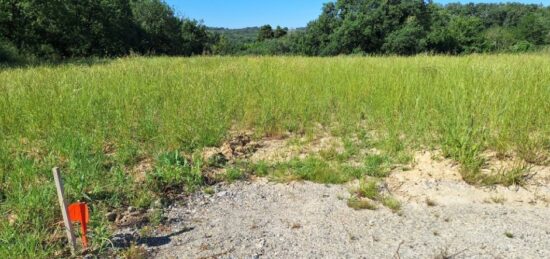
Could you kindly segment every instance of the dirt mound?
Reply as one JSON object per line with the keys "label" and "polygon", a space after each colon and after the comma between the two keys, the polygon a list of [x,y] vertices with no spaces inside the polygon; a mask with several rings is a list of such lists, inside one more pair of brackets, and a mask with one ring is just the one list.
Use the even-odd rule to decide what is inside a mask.
{"label": "dirt mound", "polygon": [[[550,202],[550,167],[539,166],[530,168],[529,177],[523,187],[515,186],[506,187],[497,185],[488,187],[471,186],[462,180],[459,166],[453,161],[441,158],[439,154],[432,152],[419,152],[415,155],[414,164],[411,170],[394,172],[386,179],[391,191],[406,202],[415,201],[415,202],[432,201],[441,204],[449,204],[460,203],[464,204],[481,203],[491,203],[525,205],[525,204],[548,207]],[[484,169],[485,173],[493,172],[514,164],[510,161],[496,162],[490,159]]]}

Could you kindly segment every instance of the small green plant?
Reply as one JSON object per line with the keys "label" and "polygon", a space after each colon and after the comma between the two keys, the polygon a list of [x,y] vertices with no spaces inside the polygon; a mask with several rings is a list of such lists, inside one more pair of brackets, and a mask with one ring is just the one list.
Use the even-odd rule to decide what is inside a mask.
{"label": "small green plant", "polygon": [[257,176],[264,177],[268,175],[269,173],[270,167],[267,162],[263,161],[259,161],[258,163],[253,164],[249,166],[251,173]]}
{"label": "small green plant", "polygon": [[323,160],[328,161],[333,161],[338,159],[340,155],[334,147],[332,147],[332,148],[324,150],[320,150],[319,155]]}
{"label": "small green plant", "polygon": [[[302,180],[320,183],[335,184],[340,184],[349,181],[351,177],[342,173],[342,172],[327,162],[316,157],[312,156],[302,159],[294,159],[288,162],[282,163],[275,165],[276,171],[283,172],[287,172],[287,178],[291,180]],[[288,177],[288,173],[292,177]]]}
{"label": "small green plant", "polygon": [[225,180],[230,183],[243,179],[245,175],[244,174],[241,170],[241,169],[234,167],[230,168],[228,168],[225,174]]}
{"label": "small green plant", "polygon": [[122,258],[135,259],[144,259],[148,257],[148,254],[145,248],[134,243],[129,247],[129,248],[121,252]]}
{"label": "small green plant", "polygon": [[361,180],[358,187],[354,192],[358,197],[362,197],[372,199],[370,200],[375,200],[379,198],[379,190],[377,181],[372,180],[367,182],[368,181]]}
{"label": "small green plant", "polygon": [[148,217],[150,222],[152,226],[157,226],[161,224],[163,220],[163,213],[162,209],[152,209],[149,213]]}
{"label": "small green plant", "polygon": [[184,190],[188,192],[192,192],[199,186],[203,184],[203,179],[201,171],[202,164],[200,160],[196,159],[192,165],[188,160],[181,156],[179,152],[175,151],[161,154],[158,159],[158,162],[153,172],[148,177],[148,184],[155,192],[165,192],[169,190]]}
{"label": "small green plant", "polygon": [[215,191],[213,187],[209,186],[208,186],[204,188],[203,187],[203,192],[206,194],[211,195],[215,193]]}
{"label": "small green plant", "polygon": [[373,177],[386,177],[389,173],[389,165],[390,161],[388,157],[387,156],[379,155],[368,155],[365,160],[365,164],[366,174]]}
{"label": "small green plant", "polygon": [[[401,208],[401,203],[396,199],[388,195],[383,195],[380,190],[378,181],[374,180],[367,181],[361,180],[356,188],[352,190],[351,194],[353,195],[351,199],[355,199],[360,201],[367,200],[380,202],[381,204],[390,209],[394,212],[398,212]],[[358,202],[357,200],[353,202]]]}
{"label": "small green plant", "polygon": [[377,206],[369,200],[364,198],[352,197],[350,197],[347,203],[348,207],[352,208],[356,210],[361,210],[365,209],[372,210],[376,210],[377,208]]}
{"label": "small green plant", "polygon": [[465,118],[464,121],[458,121],[450,119],[443,122],[445,126],[444,127],[443,143],[442,147],[444,156],[449,157],[457,161],[461,164],[461,173],[464,180],[470,184],[479,184],[482,179],[480,172],[481,167],[485,162],[480,154],[483,148],[483,143],[484,129],[475,127],[477,126],[473,118]]}
{"label": "small green plant", "polygon": [[359,154],[360,148],[355,141],[349,138],[344,138],[343,142],[344,146],[344,152],[341,153],[337,155],[337,160],[341,162],[343,162]]}
{"label": "small green plant", "polygon": [[499,184],[507,187],[512,186],[521,186],[525,185],[527,178],[529,174],[530,168],[524,164],[522,164],[513,168],[509,170],[501,170],[495,174],[488,175],[484,175],[479,177],[480,178],[479,182],[484,185],[495,185]]}
{"label": "small green plant", "polygon": [[393,211],[394,212],[396,212],[400,210],[401,208],[401,203],[396,199],[390,196],[386,196],[382,198],[382,204]]}
{"label": "small green plant", "polygon": [[510,233],[512,232],[506,231],[504,234],[505,236],[511,239],[515,237],[514,234]]}

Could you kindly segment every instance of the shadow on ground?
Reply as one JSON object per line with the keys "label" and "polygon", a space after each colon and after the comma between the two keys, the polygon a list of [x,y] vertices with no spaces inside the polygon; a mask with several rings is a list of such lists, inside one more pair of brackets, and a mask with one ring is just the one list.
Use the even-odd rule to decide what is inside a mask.
{"label": "shadow on ground", "polygon": [[168,244],[172,241],[172,237],[177,236],[190,231],[194,230],[194,227],[189,227],[172,233],[168,235],[163,236],[151,237],[140,237],[137,232],[129,233],[123,233],[115,235],[111,240],[115,248],[127,248],[134,244],[141,245],[143,244],[149,247],[155,247],[162,246]]}

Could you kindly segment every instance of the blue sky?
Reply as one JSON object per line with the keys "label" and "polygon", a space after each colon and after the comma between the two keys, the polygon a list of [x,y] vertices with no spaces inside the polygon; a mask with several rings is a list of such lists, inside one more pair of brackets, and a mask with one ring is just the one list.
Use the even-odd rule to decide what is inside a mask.
{"label": "blue sky", "polygon": [[[216,27],[239,28],[268,24],[285,26],[292,28],[303,27],[310,21],[318,17],[323,3],[330,1],[328,0],[165,0],[170,6],[174,7],[178,15],[196,19],[203,20],[206,25]],[[467,1],[459,0],[435,0],[435,2],[444,4],[451,2],[476,2],[493,3],[504,2],[501,0],[471,0]],[[543,4],[547,5],[550,4],[550,0],[512,0],[512,2]]]}

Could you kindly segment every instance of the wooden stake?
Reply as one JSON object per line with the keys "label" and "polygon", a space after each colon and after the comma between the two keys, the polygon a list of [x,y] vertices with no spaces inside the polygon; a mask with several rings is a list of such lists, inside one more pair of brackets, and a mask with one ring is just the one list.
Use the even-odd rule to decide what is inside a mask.
{"label": "wooden stake", "polygon": [[64,189],[62,180],[60,175],[60,171],[58,167],[52,169],[53,173],[60,205],[67,236],[71,250],[71,254],[75,255],[76,240],[72,229],[72,225],[69,219],[67,212],[67,204],[64,195]]}

